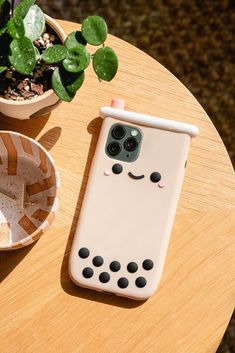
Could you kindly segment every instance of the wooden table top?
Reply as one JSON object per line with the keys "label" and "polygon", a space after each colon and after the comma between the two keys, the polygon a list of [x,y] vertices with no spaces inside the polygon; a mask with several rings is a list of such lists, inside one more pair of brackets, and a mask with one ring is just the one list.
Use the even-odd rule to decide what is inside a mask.
{"label": "wooden table top", "polygon": [[[235,265],[234,256],[235,250],[234,231],[235,225],[234,172],[224,146],[215,128],[203,109],[193,96],[170,72],[149,56],[120,39],[110,36],[106,44],[112,46],[118,54],[120,66],[117,76],[111,83],[100,83],[90,67],[86,76],[86,81],[72,103],[63,103],[48,116],[26,121],[17,121],[0,116],[0,129],[8,129],[20,132],[34,138],[50,151],[55,161],[61,177],[60,209],[52,226],[37,243],[20,250],[0,254],[0,353],[45,353],[49,352],[110,353],[203,353],[215,352],[231,316],[235,299]],[[68,273],[68,258],[87,180],[90,165],[101,124],[98,114],[100,106],[109,104],[113,97],[126,99],[127,109],[195,124],[200,127],[200,136],[193,139],[182,192],[174,226],[163,276],[158,290],[153,297],[143,303],[133,301],[80,288],[71,282]],[[80,28],[77,24],[59,21],[67,33]]]}

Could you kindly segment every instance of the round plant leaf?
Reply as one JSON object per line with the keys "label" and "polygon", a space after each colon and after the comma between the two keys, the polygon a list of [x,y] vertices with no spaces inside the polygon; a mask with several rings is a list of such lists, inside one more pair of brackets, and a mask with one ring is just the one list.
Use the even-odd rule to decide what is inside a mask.
{"label": "round plant leaf", "polygon": [[34,46],[34,49],[36,57],[36,61],[37,61],[41,59],[41,55],[37,47]]}
{"label": "round plant leaf", "polygon": [[68,53],[67,49],[62,45],[58,44],[56,44],[51,47],[47,48],[42,55],[42,59],[46,62],[44,63],[50,64],[57,63],[61,61],[67,57]]}
{"label": "round plant leaf", "polygon": [[84,71],[77,73],[68,73],[67,71],[63,71],[61,68],[62,73],[63,81],[66,88],[70,95],[75,95],[78,90],[82,85],[83,84],[85,75],[84,76]]}
{"label": "round plant leaf", "polygon": [[99,79],[107,81],[111,81],[113,79],[117,72],[118,66],[118,59],[115,53],[112,48],[106,47],[97,50],[93,58],[93,67]]}
{"label": "round plant leaf", "polygon": [[25,36],[29,38],[31,41],[35,41],[42,34],[45,27],[45,17],[42,11],[37,5],[33,5],[29,10],[27,14],[24,19]]}
{"label": "round plant leaf", "polygon": [[59,98],[62,100],[69,102],[73,99],[77,91],[81,86],[84,80],[84,74],[83,72],[75,74],[72,74],[67,72],[62,68],[56,68],[53,73],[52,78],[52,85],[53,89]]}
{"label": "round plant leaf", "polygon": [[5,71],[7,70],[8,66],[7,67],[8,61],[8,60],[6,56],[0,56],[0,74]]}
{"label": "round plant leaf", "polygon": [[10,43],[11,54],[9,57],[10,62],[16,70],[18,72],[22,74],[28,75],[29,74],[34,70],[36,63],[36,56],[33,44],[32,43],[29,38],[25,37],[24,37],[20,39],[15,39]]}
{"label": "round plant leaf", "polygon": [[73,95],[70,95],[65,86],[64,85],[62,78],[60,74],[60,69],[57,67],[54,71],[52,75],[52,87],[57,96],[62,100],[69,102],[73,99]]}
{"label": "round plant leaf", "polygon": [[7,66],[0,66],[0,74],[5,71],[7,70]]}
{"label": "round plant leaf", "polygon": [[31,6],[33,6],[36,0],[22,0],[14,10],[14,17],[17,17],[24,18],[28,12]]}
{"label": "round plant leaf", "polygon": [[66,71],[74,73],[80,72],[85,70],[88,66],[90,62],[90,54],[86,48],[86,47],[81,44],[78,43],[76,47],[73,47],[68,50],[68,54],[67,58],[63,61],[63,65]]}
{"label": "round plant leaf", "polygon": [[20,39],[20,38],[24,37],[25,33],[25,31],[24,24],[22,19],[18,17],[12,17],[8,22],[7,26],[8,32],[12,38],[16,39]]}
{"label": "round plant leaf", "polygon": [[0,36],[4,34],[7,30],[7,27],[3,27],[5,28],[0,29]]}
{"label": "round plant leaf", "polygon": [[85,39],[83,37],[81,32],[80,31],[76,31],[71,33],[70,33],[66,39],[64,43],[65,46],[69,49],[70,49],[78,45],[79,44],[86,45],[87,43]]}
{"label": "round plant leaf", "polygon": [[107,36],[107,27],[106,23],[102,17],[98,16],[88,16],[82,23],[82,34],[86,41],[91,44],[94,45],[99,45],[103,43],[106,40]]}

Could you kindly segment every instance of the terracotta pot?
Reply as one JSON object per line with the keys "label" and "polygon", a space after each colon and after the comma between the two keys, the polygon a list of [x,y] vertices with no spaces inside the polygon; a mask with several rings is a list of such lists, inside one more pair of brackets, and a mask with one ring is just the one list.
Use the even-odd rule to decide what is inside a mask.
{"label": "terracotta pot", "polygon": [[[0,112],[5,115],[14,118],[23,120],[28,119],[31,117],[35,117],[40,116],[47,113],[51,111],[60,103],[60,99],[57,96],[51,88],[40,96],[30,99],[32,100],[18,101],[14,101],[5,99],[0,97]],[[45,14],[46,22],[57,34],[63,43],[66,37],[65,33],[59,24],[53,19]]]}

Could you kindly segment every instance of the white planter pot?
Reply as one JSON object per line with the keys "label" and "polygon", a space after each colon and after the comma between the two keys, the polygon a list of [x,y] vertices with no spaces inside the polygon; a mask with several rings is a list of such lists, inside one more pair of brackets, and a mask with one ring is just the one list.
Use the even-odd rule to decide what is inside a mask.
{"label": "white planter pot", "polygon": [[[60,103],[60,99],[57,96],[51,88],[40,96],[32,98],[31,100],[19,101],[14,101],[5,99],[0,97],[0,112],[6,116],[22,120],[28,119],[32,117],[40,116],[47,113],[51,111]],[[64,42],[66,35],[60,25],[53,19],[49,16],[45,14],[46,22],[58,35],[62,42]]]}

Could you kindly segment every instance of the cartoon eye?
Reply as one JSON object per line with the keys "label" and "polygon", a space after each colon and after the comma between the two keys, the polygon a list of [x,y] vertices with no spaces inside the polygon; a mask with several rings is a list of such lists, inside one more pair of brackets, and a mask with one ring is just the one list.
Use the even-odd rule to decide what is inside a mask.
{"label": "cartoon eye", "polygon": [[150,179],[151,181],[155,183],[159,182],[161,179],[161,174],[158,172],[153,172],[152,174],[151,172]]}
{"label": "cartoon eye", "polygon": [[123,169],[123,168],[121,164],[114,164],[112,168],[112,170],[114,174],[118,174],[122,173]]}

